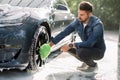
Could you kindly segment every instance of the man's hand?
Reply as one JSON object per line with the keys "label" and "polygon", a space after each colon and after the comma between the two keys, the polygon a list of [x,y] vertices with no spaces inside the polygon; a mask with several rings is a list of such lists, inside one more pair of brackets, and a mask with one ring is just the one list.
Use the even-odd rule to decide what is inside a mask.
{"label": "man's hand", "polygon": [[[60,50],[64,52],[66,52],[71,48],[76,48],[74,43],[68,43],[70,44],[66,44],[62,46]],[[70,47],[70,45],[71,44],[74,46]]]}
{"label": "man's hand", "polygon": [[48,44],[52,47],[54,44],[55,43],[51,42]]}
{"label": "man's hand", "polygon": [[66,52],[70,49],[69,44],[66,44],[62,46],[60,50],[64,52]]}

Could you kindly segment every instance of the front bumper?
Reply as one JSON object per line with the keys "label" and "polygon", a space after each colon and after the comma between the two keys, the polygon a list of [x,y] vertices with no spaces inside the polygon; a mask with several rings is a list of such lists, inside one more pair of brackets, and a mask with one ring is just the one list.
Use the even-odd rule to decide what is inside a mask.
{"label": "front bumper", "polygon": [[21,63],[16,60],[12,60],[11,62],[1,63],[0,64],[0,70],[4,70],[2,69],[6,70],[7,68],[7,70],[12,69],[18,69],[22,70],[26,69],[26,68],[28,64],[28,63],[21,64]]}

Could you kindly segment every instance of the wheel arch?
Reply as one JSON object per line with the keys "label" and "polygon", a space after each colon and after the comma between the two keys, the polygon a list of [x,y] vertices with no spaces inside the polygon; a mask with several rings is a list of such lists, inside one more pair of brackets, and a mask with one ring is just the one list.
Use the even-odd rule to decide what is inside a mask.
{"label": "wheel arch", "polygon": [[49,25],[48,21],[44,21],[39,24],[41,26],[45,26],[49,34],[49,38],[51,38],[51,32],[50,23]]}

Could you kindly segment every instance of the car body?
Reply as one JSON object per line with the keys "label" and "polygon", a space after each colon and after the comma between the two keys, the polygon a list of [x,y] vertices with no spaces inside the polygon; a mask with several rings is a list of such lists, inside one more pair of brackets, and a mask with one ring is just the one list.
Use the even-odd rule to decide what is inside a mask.
{"label": "car body", "polygon": [[[1,0],[0,3],[1,3],[0,6],[0,70],[7,69],[14,69],[26,70],[24,69],[32,70],[36,70],[41,66],[43,61],[41,60],[40,55],[38,50],[39,48],[42,44],[50,42],[51,35],[52,36],[54,36],[58,34],[61,30],[65,28],[65,26],[69,24],[74,18],[74,16],[70,11],[65,1],[63,0]],[[69,36],[67,37],[52,48],[52,52],[58,49],[67,42],[71,40],[73,36]]]}

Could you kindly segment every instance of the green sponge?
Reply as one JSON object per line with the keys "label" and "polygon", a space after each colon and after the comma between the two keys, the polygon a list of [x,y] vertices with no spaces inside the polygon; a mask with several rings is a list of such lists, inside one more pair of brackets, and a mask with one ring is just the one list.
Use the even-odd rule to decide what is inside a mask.
{"label": "green sponge", "polygon": [[42,44],[44,45],[40,46],[39,51],[40,56],[42,60],[45,60],[48,56],[49,55],[51,50],[51,46],[50,45],[46,43],[47,44]]}

